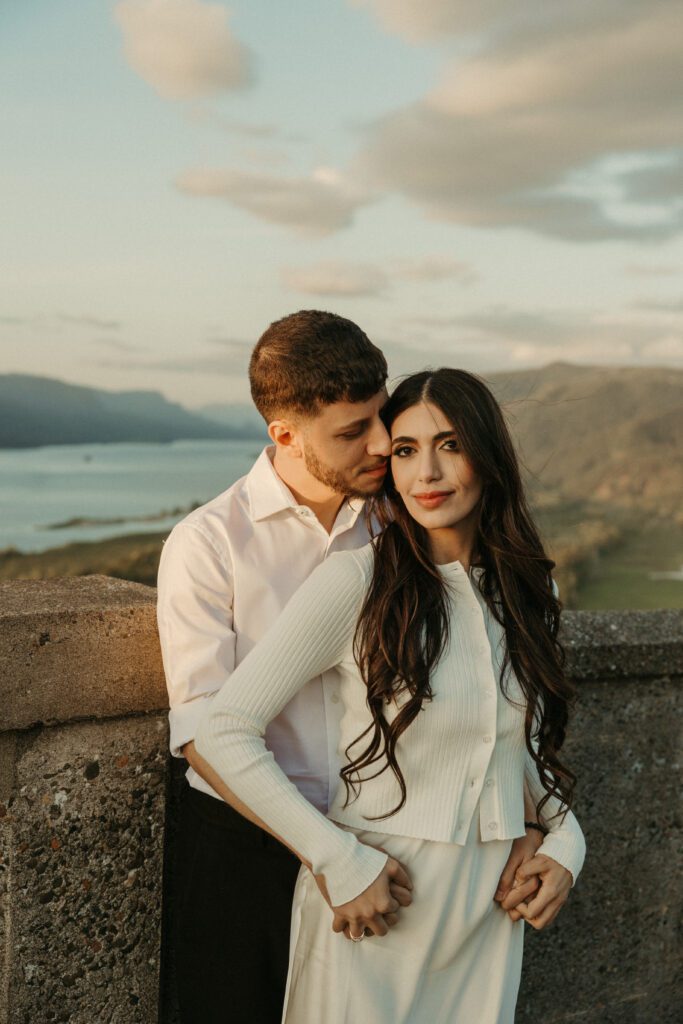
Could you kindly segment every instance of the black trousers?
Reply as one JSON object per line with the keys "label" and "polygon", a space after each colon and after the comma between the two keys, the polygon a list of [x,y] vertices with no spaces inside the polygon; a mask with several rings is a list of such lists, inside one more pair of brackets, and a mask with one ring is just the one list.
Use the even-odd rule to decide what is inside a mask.
{"label": "black trousers", "polygon": [[174,935],[177,988],[182,1024],[280,1024],[287,972],[292,897],[300,863],[292,853],[272,837],[234,811],[228,804],[197,790],[183,780],[176,849]]}

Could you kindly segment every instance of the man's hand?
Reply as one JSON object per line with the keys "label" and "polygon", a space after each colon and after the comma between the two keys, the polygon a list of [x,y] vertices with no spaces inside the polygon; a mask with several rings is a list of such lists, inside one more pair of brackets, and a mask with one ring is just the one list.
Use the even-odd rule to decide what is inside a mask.
{"label": "man's hand", "polygon": [[[522,890],[533,876],[540,877],[540,888],[535,897],[527,903],[521,902],[516,905],[516,911],[535,929],[540,930],[552,923],[567,899],[572,885],[572,873],[553,859],[543,854],[539,853],[531,859],[526,861],[517,869],[516,877],[520,879]],[[505,908],[505,899],[501,905]]]}
{"label": "man's hand", "polygon": [[[338,906],[331,906],[334,914],[332,927],[335,932],[345,934],[347,938],[368,934],[380,936],[386,935],[389,927],[398,920],[396,915],[402,906],[408,906],[412,900],[412,883],[405,868],[394,858],[390,857],[378,877],[360,894],[354,899]],[[326,901],[330,903],[323,876],[317,875],[315,879]]]}
{"label": "man's hand", "polygon": [[513,841],[508,859],[499,880],[498,886],[494,897],[509,914],[513,921],[519,920],[522,915],[517,908],[520,903],[536,892],[540,884],[538,877],[534,875],[520,884],[521,880],[517,878],[517,869],[524,863],[532,859],[543,841],[543,835],[538,829],[528,829],[524,836],[517,837]]}

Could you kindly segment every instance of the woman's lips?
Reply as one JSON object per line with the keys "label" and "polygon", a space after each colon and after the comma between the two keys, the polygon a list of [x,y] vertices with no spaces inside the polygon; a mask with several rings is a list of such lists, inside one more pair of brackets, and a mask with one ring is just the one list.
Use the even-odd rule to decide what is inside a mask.
{"label": "woman's lips", "polygon": [[437,508],[447,500],[454,492],[449,491],[447,492],[429,492],[413,495],[416,501],[423,507],[427,509]]}

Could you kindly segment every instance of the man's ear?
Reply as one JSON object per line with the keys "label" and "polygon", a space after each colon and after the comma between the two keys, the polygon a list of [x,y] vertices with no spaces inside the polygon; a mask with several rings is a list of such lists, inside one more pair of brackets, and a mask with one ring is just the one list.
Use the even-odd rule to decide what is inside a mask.
{"label": "man's ear", "polygon": [[267,429],[271,441],[284,453],[293,458],[301,458],[303,454],[302,436],[300,428],[291,420],[279,419],[270,422]]}

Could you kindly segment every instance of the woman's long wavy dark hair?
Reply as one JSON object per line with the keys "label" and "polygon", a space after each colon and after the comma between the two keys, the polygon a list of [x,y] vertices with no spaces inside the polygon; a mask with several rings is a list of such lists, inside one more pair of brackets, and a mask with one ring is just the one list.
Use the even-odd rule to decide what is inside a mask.
{"label": "woman's long wavy dark hair", "polygon": [[[423,401],[435,405],[452,424],[460,447],[483,482],[473,559],[483,568],[477,583],[492,614],[505,630],[506,644],[500,682],[505,697],[508,666],[512,667],[526,700],[525,727],[526,746],[534,760],[545,794],[537,806],[538,816],[552,794],[570,809],[576,777],[559,759],[569,714],[575,700],[575,690],[564,673],[565,653],[557,638],[561,606],[554,596],[550,574],[555,564],[546,554],[525,499],[516,453],[499,404],[481,378],[465,371],[445,368],[410,375],[397,386],[381,413],[388,430],[400,414]],[[381,528],[375,540],[374,571],[355,634],[355,656],[365,682],[372,723],[347,749],[347,754],[369,734],[367,747],[341,771],[347,802],[360,784],[391,768],[401,790],[400,804],[374,821],[391,816],[405,805],[407,789],[396,755],[396,742],[432,695],[430,679],[448,639],[448,597],[445,583],[430,554],[428,531],[412,518],[396,490],[390,469],[383,494],[368,505],[368,520]],[[384,716],[384,707],[400,691],[410,695],[390,724]],[[538,740],[538,753],[532,744],[532,736]]]}

